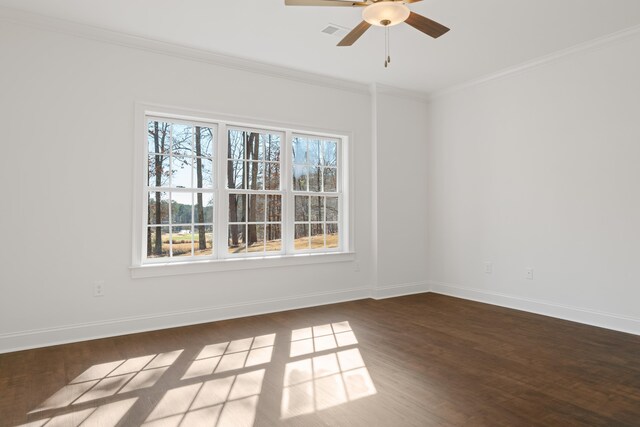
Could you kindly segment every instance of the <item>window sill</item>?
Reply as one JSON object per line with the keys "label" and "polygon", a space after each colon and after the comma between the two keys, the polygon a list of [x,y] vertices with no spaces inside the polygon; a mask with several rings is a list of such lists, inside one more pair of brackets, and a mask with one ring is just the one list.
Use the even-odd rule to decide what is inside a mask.
{"label": "window sill", "polygon": [[356,256],[355,252],[343,252],[339,253],[320,253],[287,255],[253,258],[196,261],[180,263],[170,263],[152,264],[130,267],[131,277],[135,279],[176,275],[193,274],[215,272],[292,266],[301,265],[329,263],[356,261]]}

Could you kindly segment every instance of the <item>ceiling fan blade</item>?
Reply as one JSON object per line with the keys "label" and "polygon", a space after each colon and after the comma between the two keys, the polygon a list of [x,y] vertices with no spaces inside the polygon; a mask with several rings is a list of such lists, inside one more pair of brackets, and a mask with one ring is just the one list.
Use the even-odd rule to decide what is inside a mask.
{"label": "ceiling fan blade", "polygon": [[339,42],[337,46],[350,46],[354,44],[364,33],[364,32],[372,25],[365,21],[363,21],[359,24],[348,34]]}
{"label": "ceiling fan blade", "polygon": [[409,16],[405,22],[411,26],[428,35],[434,38],[437,38],[449,31],[450,29],[430,19],[418,14],[411,12]]}
{"label": "ceiling fan blade", "polygon": [[423,0],[404,0],[405,3],[413,3],[418,2]]}
{"label": "ceiling fan blade", "polygon": [[369,4],[364,1],[351,1],[329,0],[285,0],[285,5],[290,6],[328,6],[349,7],[366,6]]}

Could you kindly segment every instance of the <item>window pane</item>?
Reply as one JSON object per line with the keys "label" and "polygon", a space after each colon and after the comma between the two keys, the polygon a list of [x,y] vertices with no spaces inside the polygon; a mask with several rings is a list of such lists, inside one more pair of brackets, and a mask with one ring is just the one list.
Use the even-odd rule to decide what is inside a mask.
{"label": "window pane", "polygon": [[172,125],[172,134],[171,149],[174,156],[188,156],[193,155],[193,128],[191,125],[175,124]]}
{"label": "window pane", "polygon": [[193,232],[191,226],[172,226],[172,254],[174,257],[183,256],[192,256],[193,246]]}
{"label": "window pane", "polygon": [[294,137],[292,142],[293,146],[293,158],[295,164],[307,164],[307,140],[302,138]]}
{"label": "window pane", "polygon": [[214,132],[211,128],[196,126],[194,130],[195,130],[194,141],[194,152],[196,156],[211,157],[213,156],[213,138]]}
{"label": "window pane", "polygon": [[308,167],[304,166],[294,166],[293,171],[293,186],[294,190],[299,191],[307,191],[307,181]]}
{"label": "window pane", "polygon": [[324,224],[311,224],[311,249],[324,248]]}
{"label": "window pane", "polygon": [[195,188],[212,188],[213,184],[213,163],[211,159],[197,157],[194,162],[194,184]]}
{"label": "window pane", "polygon": [[281,251],[281,225],[270,224],[266,226],[266,251]]}
{"label": "window pane", "polygon": [[280,190],[280,163],[266,163],[265,170],[265,189],[270,190]]}
{"label": "window pane", "polygon": [[155,227],[149,227],[147,235],[147,257],[152,258],[165,257],[169,256],[169,226],[157,226]]}
{"label": "window pane", "polygon": [[309,191],[318,192],[322,191],[322,175],[320,167],[311,167],[309,175]]}
{"label": "window pane", "polygon": [[148,192],[148,224],[169,224],[169,194],[166,192]]}
{"label": "window pane", "polygon": [[213,193],[196,193],[194,202],[195,204],[194,215],[195,213],[194,223],[213,223]]}
{"label": "window pane", "polygon": [[327,197],[326,200],[326,221],[338,221],[338,198],[336,197]]}
{"label": "window pane", "polygon": [[171,187],[178,188],[192,188],[192,165],[193,159],[189,157],[172,157],[172,166]]}
{"label": "window pane", "polygon": [[212,255],[213,251],[213,227],[210,225],[196,225],[194,228],[194,243],[195,248],[194,256],[203,256]]}
{"label": "window pane", "polygon": [[246,195],[238,194],[229,194],[229,222],[245,222],[246,218]]}
{"label": "window pane", "polygon": [[269,134],[260,134],[259,137],[258,155],[257,159],[263,161],[265,160],[265,153],[266,155],[265,148],[266,142],[268,138]]}
{"label": "window pane", "polygon": [[245,141],[245,152],[247,160],[260,160],[260,134],[255,132],[244,132],[243,137]]}
{"label": "window pane", "polygon": [[265,247],[264,244],[264,238],[265,226],[261,224],[249,224],[247,228],[247,241],[248,245],[247,250],[249,252],[263,252]]}
{"label": "window pane", "polygon": [[248,196],[249,203],[248,208],[248,222],[265,222],[265,203],[266,195],[258,195],[252,194]]}
{"label": "window pane", "polygon": [[238,130],[229,130],[228,135],[228,159],[244,159],[244,145],[243,132]]}
{"label": "window pane", "polygon": [[320,140],[308,140],[308,163],[311,165],[321,165],[321,144]]}
{"label": "window pane", "polygon": [[267,198],[267,219],[266,217],[267,222],[281,222],[282,203],[282,199],[280,195],[268,195]]}
{"label": "window pane", "polygon": [[308,221],[309,217],[309,196],[295,196],[295,221]]}
{"label": "window pane", "polygon": [[333,141],[324,141],[324,166],[337,166],[337,143]]}
{"label": "window pane", "polygon": [[169,182],[170,171],[169,160],[170,160],[168,155],[149,155],[148,160],[148,187],[155,187],[168,186]]}
{"label": "window pane", "polygon": [[165,122],[149,121],[148,124],[148,153],[169,153],[169,142],[170,124]]}
{"label": "window pane", "polygon": [[264,182],[264,162],[247,161],[247,188],[254,190],[262,190]]}
{"label": "window pane", "polygon": [[244,162],[240,161],[228,161],[227,180],[227,188],[233,189],[231,188],[243,189],[245,188],[244,183]]}
{"label": "window pane", "polygon": [[185,193],[173,192],[171,195],[171,222],[174,224],[190,224],[192,221],[193,193]]}
{"label": "window pane", "polygon": [[338,224],[326,224],[327,233],[326,238],[326,244],[327,248],[337,248],[339,245],[339,241]]}
{"label": "window pane", "polygon": [[276,135],[268,134],[265,138],[265,159],[269,161],[280,161],[280,136]]}
{"label": "window pane", "polygon": [[228,253],[240,253],[245,252],[246,247],[245,242],[245,224],[241,224],[237,225],[229,225],[228,248]]}
{"label": "window pane", "polygon": [[317,197],[313,196],[311,197],[310,216],[310,221],[324,221],[324,214],[323,197]]}
{"label": "window pane", "polygon": [[324,192],[337,192],[337,168],[332,168],[326,167],[328,168],[324,168]]}
{"label": "window pane", "polygon": [[295,249],[309,249],[309,226],[306,224],[295,224],[295,236],[294,245]]}

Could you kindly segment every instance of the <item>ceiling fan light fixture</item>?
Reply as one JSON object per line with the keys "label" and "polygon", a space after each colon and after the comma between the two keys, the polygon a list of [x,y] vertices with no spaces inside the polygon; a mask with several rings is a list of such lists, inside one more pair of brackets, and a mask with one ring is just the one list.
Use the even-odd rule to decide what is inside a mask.
{"label": "ceiling fan light fixture", "polygon": [[410,16],[410,10],[403,2],[397,1],[381,1],[376,3],[371,4],[364,8],[362,14],[363,20],[372,25],[385,27],[399,24],[405,21]]}

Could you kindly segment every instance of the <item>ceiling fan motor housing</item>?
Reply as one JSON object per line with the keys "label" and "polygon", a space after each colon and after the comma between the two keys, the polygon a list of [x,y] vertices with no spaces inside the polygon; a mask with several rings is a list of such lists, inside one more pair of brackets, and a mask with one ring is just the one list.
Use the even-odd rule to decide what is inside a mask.
{"label": "ceiling fan motor housing", "polygon": [[387,27],[388,26],[393,26],[403,22],[410,16],[410,11],[403,1],[380,1],[369,5],[364,8],[362,14],[363,20],[372,25]]}

